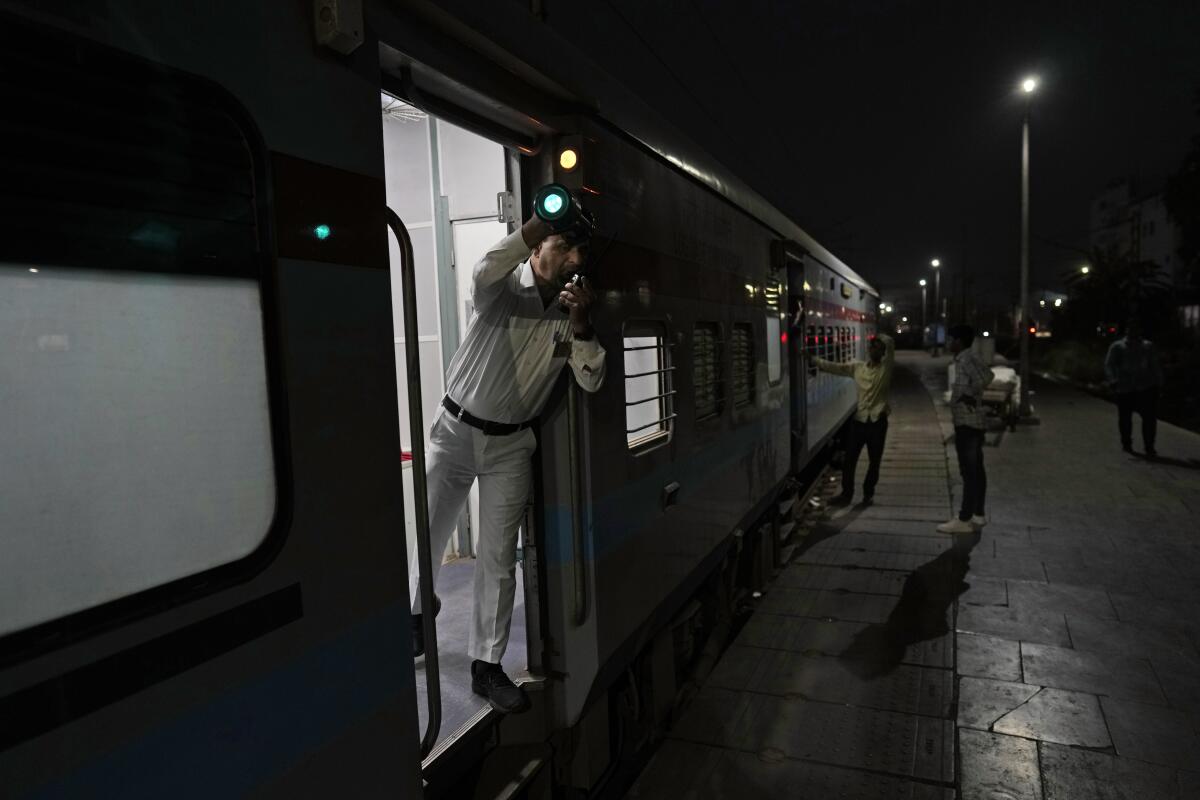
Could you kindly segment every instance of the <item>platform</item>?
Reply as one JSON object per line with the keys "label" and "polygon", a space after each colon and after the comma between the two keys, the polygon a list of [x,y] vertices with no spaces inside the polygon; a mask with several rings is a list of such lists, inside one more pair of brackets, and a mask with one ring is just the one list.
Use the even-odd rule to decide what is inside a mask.
{"label": "platform", "polygon": [[948,359],[901,352],[894,384],[889,435],[875,504],[829,512],[810,531],[698,694],[681,715],[629,794],[631,798],[904,798],[1041,800],[1200,797],[1200,537],[1200,436],[1160,423],[1157,462],[1124,454],[1118,444],[1115,406],[1073,390],[1036,380],[1034,401],[1041,425],[991,431],[985,451],[990,524],[978,535],[938,535],[934,525],[950,516],[960,490],[948,411],[941,400]]}

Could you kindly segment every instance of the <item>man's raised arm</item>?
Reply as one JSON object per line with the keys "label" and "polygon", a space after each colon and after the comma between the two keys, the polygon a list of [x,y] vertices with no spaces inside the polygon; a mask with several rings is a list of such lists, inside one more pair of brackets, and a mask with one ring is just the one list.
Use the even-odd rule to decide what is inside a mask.
{"label": "man's raised arm", "polygon": [[477,308],[482,307],[515,269],[528,258],[533,248],[551,233],[550,225],[534,215],[520,229],[510,234],[489,249],[474,266],[472,294],[474,303]]}
{"label": "man's raised arm", "polygon": [[846,363],[833,362],[820,358],[814,358],[813,363],[819,370],[830,373],[849,377],[853,377],[856,362],[844,362]]}

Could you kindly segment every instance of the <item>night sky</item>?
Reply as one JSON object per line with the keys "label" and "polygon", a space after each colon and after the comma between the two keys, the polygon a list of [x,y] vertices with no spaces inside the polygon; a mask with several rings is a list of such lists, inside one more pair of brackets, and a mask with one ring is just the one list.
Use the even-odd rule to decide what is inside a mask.
{"label": "night sky", "polygon": [[1042,80],[1032,110],[1032,287],[1055,288],[1084,258],[1049,242],[1086,247],[1089,201],[1112,180],[1132,176],[1143,194],[1158,190],[1200,128],[1193,97],[1200,88],[1200,2],[922,2],[714,0],[593,0],[587,3],[548,2],[548,23],[671,119],[901,306],[916,304],[916,279],[929,275],[928,261],[937,255],[950,270],[942,277],[945,291],[965,264],[980,302],[1015,300],[1019,249],[1020,79],[1034,73]]}

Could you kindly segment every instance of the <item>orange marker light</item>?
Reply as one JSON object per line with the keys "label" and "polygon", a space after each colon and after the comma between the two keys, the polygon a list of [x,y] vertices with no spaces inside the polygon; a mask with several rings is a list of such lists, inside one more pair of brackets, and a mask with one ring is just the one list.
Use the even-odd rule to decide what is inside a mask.
{"label": "orange marker light", "polygon": [[578,164],[578,154],[573,148],[566,148],[560,152],[559,159],[559,164],[562,169],[566,171],[574,170]]}

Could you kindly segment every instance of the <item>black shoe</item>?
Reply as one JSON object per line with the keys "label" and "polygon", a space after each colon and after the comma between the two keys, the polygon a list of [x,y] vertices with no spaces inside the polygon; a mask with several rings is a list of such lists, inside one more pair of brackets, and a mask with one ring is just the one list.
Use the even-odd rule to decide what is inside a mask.
{"label": "black shoe", "polygon": [[[413,644],[413,656],[416,658],[423,656],[425,650],[423,624],[423,614],[415,614],[411,616]],[[434,598],[435,619],[441,608],[441,602],[439,597],[435,593]]]}
{"label": "black shoe", "polygon": [[831,507],[841,507],[851,505],[854,496],[851,494],[842,493],[830,500],[827,504]]}
{"label": "black shoe", "polygon": [[471,666],[473,692],[487,698],[491,707],[503,713],[521,713],[528,710],[531,704],[524,690],[513,683],[503,671],[500,665],[476,660]]}
{"label": "black shoe", "polygon": [[870,506],[873,502],[873,494],[865,494],[860,504],[862,506]]}

